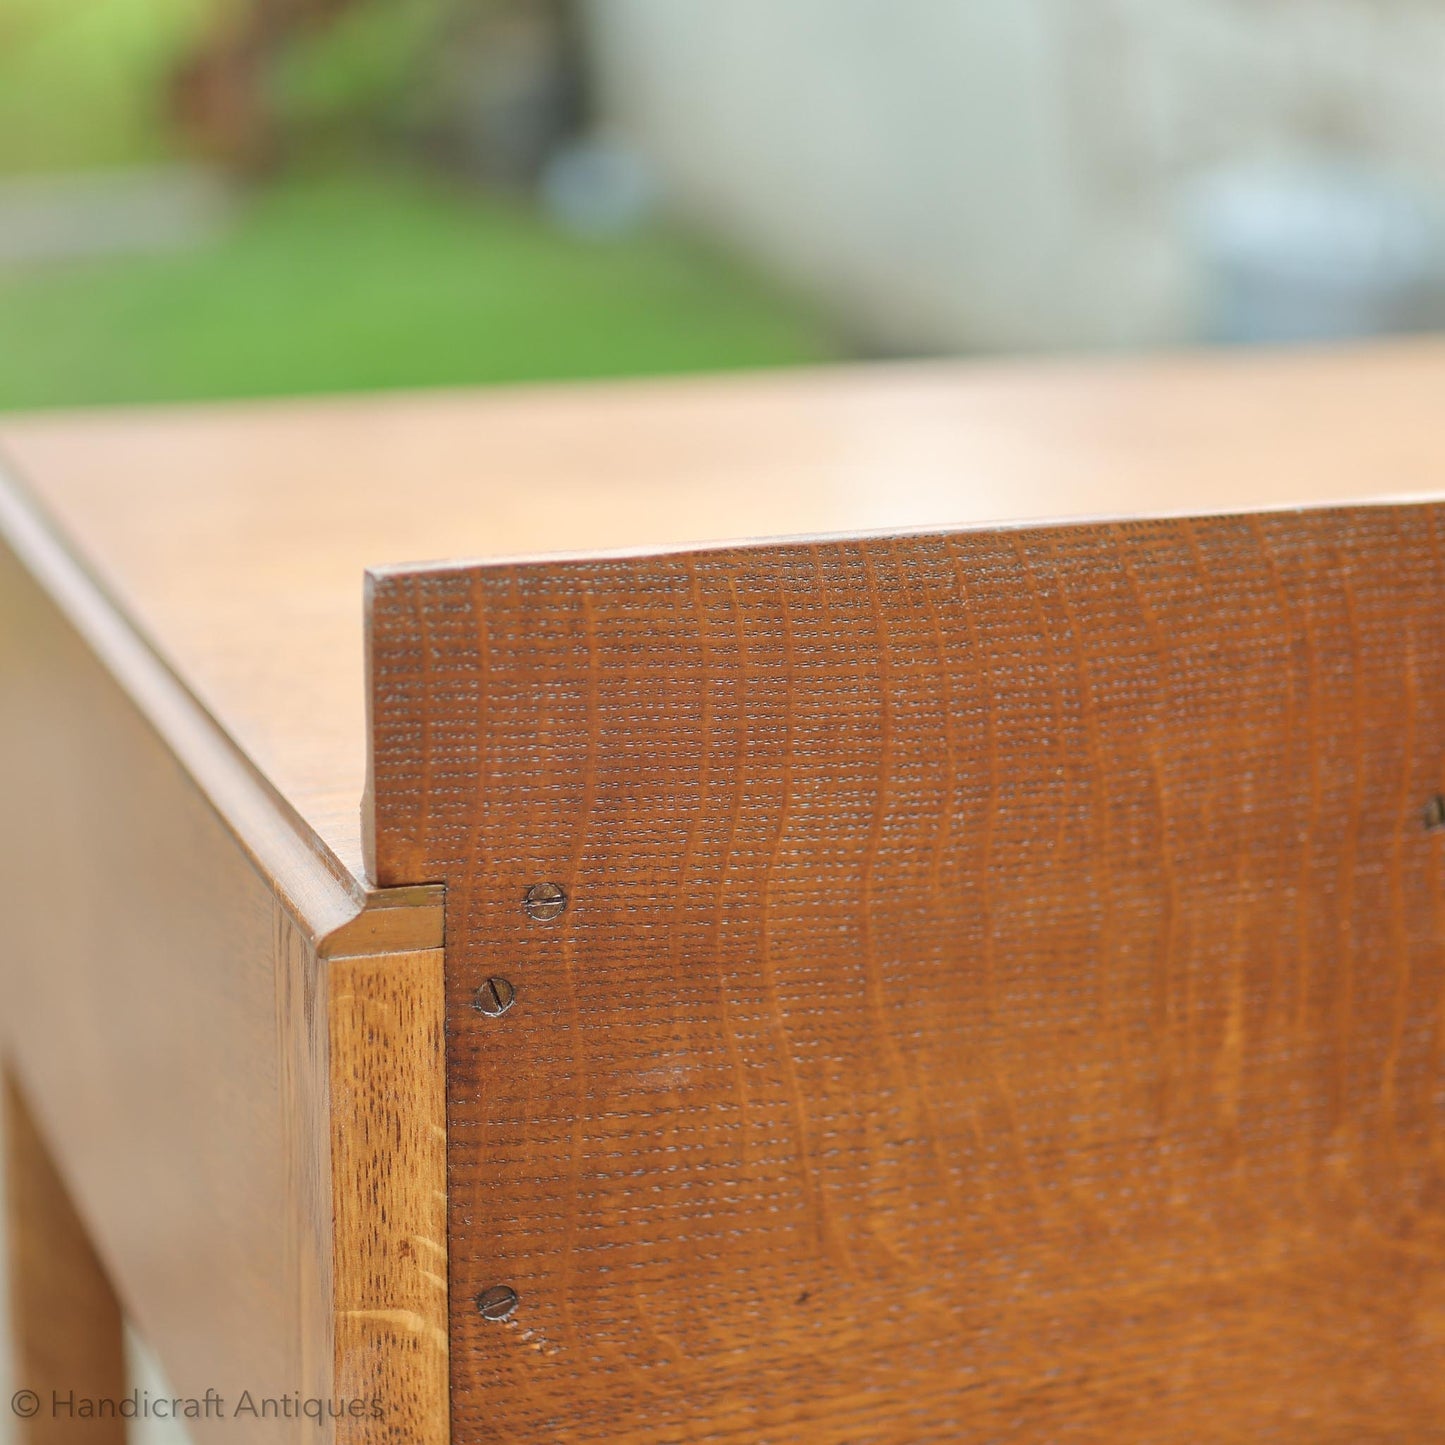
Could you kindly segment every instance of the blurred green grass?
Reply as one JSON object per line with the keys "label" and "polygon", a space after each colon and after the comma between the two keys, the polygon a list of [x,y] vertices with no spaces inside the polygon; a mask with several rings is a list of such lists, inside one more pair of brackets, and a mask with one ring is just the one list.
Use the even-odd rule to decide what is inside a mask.
{"label": "blurred green grass", "polygon": [[217,0],[0,0],[0,172],[35,172],[130,163],[163,158],[173,150],[164,115],[166,83],[178,53],[215,19]]}
{"label": "blurred green grass", "polygon": [[197,248],[165,254],[31,265],[0,272],[0,406],[7,409],[609,376],[781,365],[826,360],[834,351],[821,323],[705,247],[664,230],[599,243],[562,234],[529,209],[410,172],[293,178],[255,193],[229,230]]}
{"label": "blurred green grass", "polygon": [[[355,157],[373,152],[368,120],[397,107],[397,87],[447,6],[440,0],[384,0],[297,44],[273,82],[311,131],[350,135],[327,171],[314,166],[252,192],[229,227],[201,245],[160,254],[0,266],[0,408],[8,409],[643,374],[779,365],[827,359],[835,349],[822,321],[702,243],[664,227],[602,243],[563,235],[529,207],[412,169],[359,169]],[[0,177],[121,168],[180,159],[164,98],[177,58],[217,19],[217,0],[0,0]]]}

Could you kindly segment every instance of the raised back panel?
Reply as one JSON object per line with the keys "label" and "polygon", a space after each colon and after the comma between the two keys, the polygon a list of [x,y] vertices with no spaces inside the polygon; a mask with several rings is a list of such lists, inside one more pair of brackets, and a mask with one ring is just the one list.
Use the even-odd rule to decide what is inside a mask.
{"label": "raised back panel", "polygon": [[[446,883],[454,1439],[611,1441],[1286,1440],[1445,1439],[1445,922],[1441,846],[1423,811],[1445,784],[1444,511],[1403,507],[781,545],[636,558],[388,571],[371,582],[374,860],[381,883]],[[570,906],[551,923],[530,917],[523,896],[537,882],[562,885]],[[494,1019],[472,1006],[491,975],[515,984],[516,1006]],[[520,1295],[508,1320],[483,1319],[475,1297],[500,1284]]]}

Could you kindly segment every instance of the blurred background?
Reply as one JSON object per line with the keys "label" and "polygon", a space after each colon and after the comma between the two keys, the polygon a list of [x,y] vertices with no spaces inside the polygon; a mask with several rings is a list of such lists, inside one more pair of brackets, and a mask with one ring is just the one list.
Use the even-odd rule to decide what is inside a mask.
{"label": "blurred background", "polygon": [[[1327,341],[1436,327],[1445,315],[1445,4],[1423,0],[0,0],[0,410],[780,366],[890,356],[1048,353]],[[10,1366],[0,1324],[0,1382]],[[137,1378],[160,1390],[142,1357]]]}
{"label": "blurred background", "polygon": [[1347,338],[1437,325],[1445,291],[1445,8],[1428,0],[626,0],[0,0],[0,407],[13,408],[772,366],[876,356],[1082,351]]}

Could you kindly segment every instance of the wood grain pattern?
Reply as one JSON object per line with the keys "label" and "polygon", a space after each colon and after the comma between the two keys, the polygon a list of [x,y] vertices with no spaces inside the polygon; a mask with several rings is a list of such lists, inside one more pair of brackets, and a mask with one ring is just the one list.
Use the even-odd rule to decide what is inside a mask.
{"label": "wood grain pattern", "polygon": [[[454,1436],[455,1440],[916,1442],[942,1440],[1424,1441],[1445,1439],[1445,839],[1423,829],[1421,807],[1445,786],[1445,509],[1425,506],[967,533],[552,563],[386,570],[372,579],[371,656],[376,867],[383,882],[443,881],[448,888],[447,999]],[[569,890],[570,908],[550,925],[526,916],[523,890],[546,879]],[[489,974],[513,980],[518,1003],[498,1020],[470,1007]],[[505,1323],[480,1319],[474,1296],[504,1282],[522,1298]]]}
{"label": "wood grain pattern", "polygon": [[[440,897],[434,888],[368,894],[336,867],[22,502],[0,484],[0,810],[0,871],[8,882],[0,961],[0,1044],[126,1310],[181,1395],[331,1400],[356,1384],[356,1330],[337,1329],[337,1308],[385,1297],[384,1261],[421,1230],[403,1209],[406,1180],[434,1178],[437,1141],[414,1122],[433,1120],[438,1079],[429,1078],[441,1016],[418,941],[440,942]],[[196,1422],[196,1440],[346,1442],[378,1436],[292,1415]],[[379,1380],[388,1416],[420,1427],[436,1413],[437,1368],[408,1371],[397,1365]],[[373,1080],[357,1077],[390,1017],[396,1052]],[[396,1188],[375,1198],[383,1137],[389,1129]],[[358,1002],[361,985],[380,1003],[372,1015]],[[356,1217],[373,1203],[369,1231]],[[345,1231],[332,1212],[345,1203]]]}
{"label": "wood grain pattern", "polygon": [[[324,982],[305,928],[298,923],[165,742],[12,553],[0,546],[0,789],[7,817],[25,822],[0,834],[0,864],[8,883],[3,952],[3,1047],[131,1318],[181,1393],[327,1395],[331,1348]],[[258,1438],[303,1439],[295,1423],[272,1424]]]}
{"label": "wood grain pattern", "polygon": [[376,1408],[345,1418],[337,1432],[341,1445],[403,1440],[416,1445],[445,1445],[449,1439],[443,967],[440,949],[408,955],[333,958],[329,966],[332,1178],[337,1259],[335,1310],[335,1394],[349,1401],[372,1402]]}
{"label": "wood grain pattern", "polygon": [[358,811],[367,751],[358,577],[370,565],[462,557],[488,560],[797,536],[1076,518],[1196,513],[1445,493],[1445,433],[1436,420],[1445,386],[1445,343],[1415,341],[1335,352],[1268,355],[1257,352],[1048,365],[924,364],[627,383],[0,417],[0,451],[69,536],[89,566],[259,769],[355,876],[364,874]]}
{"label": "wood grain pattern", "polygon": [[115,1294],[15,1083],[7,1076],[4,1081],[5,1171],[11,1300],[16,1349],[16,1385],[36,1396],[36,1413],[17,1428],[29,1445],[125,1445],[125,1423],[118,1417],[83,1417],[84,1401],[119,1400],[127,1387],[122,1315]]}

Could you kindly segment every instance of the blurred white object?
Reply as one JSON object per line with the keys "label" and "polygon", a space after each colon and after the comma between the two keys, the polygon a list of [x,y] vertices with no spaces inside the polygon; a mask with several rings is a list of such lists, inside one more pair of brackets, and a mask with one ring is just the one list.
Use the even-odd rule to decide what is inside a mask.
{"label": "blurred white object", "polygon": [[1281,343],[1336,340],[1425,328],[1434,320],[1441,283],[1442,248],[1439,221],[1424,198],[1402,181],[1345,162],[1299,161],[1236,167],[1215,173],[1197,186],[1188,202],[1189,226],[1205,290],[1202,322],[1206,339],[1230,343]]}
{"label": "blurred white object", "polygon": [[[143,1399],[168,1402],[178,1393],[166,1378],[157,1359],[134,1329],[128,1325],[126,1332],[126,1353],[131,1387]],[[192,1438],[183,1420],[148,1412],[142,1417],[129,1420],[127,1427],[128,1445],[192,1445]]]}
{"label": "blurred white object", "polygon": [[1445,199],[1445,6],[1418,0],[1328,0],[1267,4],[1219,0],[726,0],[578,0],[590,36],[591,80],[605,125],[637,146],[656,169],[663,200],[835,314],[851,336],[879,351],[1067,349],[1174,344],[1194,339],[1201,245],[1179,218],[1181,185],[1228,160],[1305,153],[1329,143]]}
{"label": "blurred white object", "polygon": [[636,151],[614,141],[595,136],[564,146],[549,159],[541,178],[541,195],[545,207],[564,228],[589,237],[616,236],[638,228],[653,208],[657,191],[651,171]]}
{"label": "blurred white object", "polygon": [[198,167],[178,166],[0,180],[0,264],[19,264],[130,253],[161,252],[197,245],[215,235],[230,219],[236,202],[232,187],[215,173]]}

